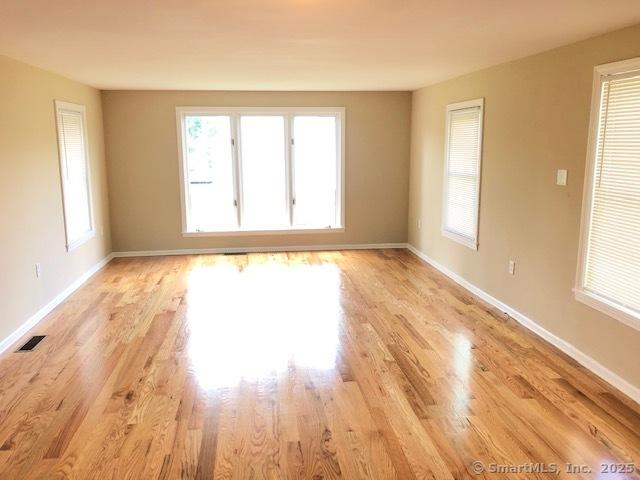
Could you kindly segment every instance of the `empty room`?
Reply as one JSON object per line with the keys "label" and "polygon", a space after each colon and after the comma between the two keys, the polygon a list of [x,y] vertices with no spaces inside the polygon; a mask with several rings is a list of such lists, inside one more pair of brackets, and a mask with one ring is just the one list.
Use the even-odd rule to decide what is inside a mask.
{"label": "empty room", "polygon": [[114,0],[1,0],[0,9],[0,479],[375,479],[640,479],[640,2],[636,0]]}

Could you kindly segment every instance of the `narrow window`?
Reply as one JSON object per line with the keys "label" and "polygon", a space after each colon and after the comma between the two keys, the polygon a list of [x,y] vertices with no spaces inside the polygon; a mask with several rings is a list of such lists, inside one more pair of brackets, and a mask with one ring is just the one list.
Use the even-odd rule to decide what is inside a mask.
{"label": "narrow window", "polygon": [[479,209],[481,153],[482,137],[483,99],[479,99],[450,105],[447,108],[447,130],[443,193],[443,207],[442,234],[475,250],[478,245],[478,223]]}
{"label": "narrow window", "polygon": [[585,186],[584,211],[577,287],[576,292],[577,298],[639,329],[640,326],[640,59],[596,67],[590,141]]}
{"label": "narrow window", "polygon": [[56,101],[55,104],[59,151],[65,229],[67,250],[70,251],[85,242],[94,235],[94,230],[91,199],[89,166],[87,150],[85,106]]}

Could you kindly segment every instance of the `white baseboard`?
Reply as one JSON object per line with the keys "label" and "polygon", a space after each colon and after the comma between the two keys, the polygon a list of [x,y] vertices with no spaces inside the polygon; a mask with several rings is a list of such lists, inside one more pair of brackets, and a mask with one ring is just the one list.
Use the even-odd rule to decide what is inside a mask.
{"label": "white baseboard", "polygon": [[382,243],[378,244],[354,244],[290,246],[269,246],[247,247],[226,247],[216,248],[194,249],[159,250],[114,252],[113,257],[132,257],[155,256],[185,255],[204,254],[241,253],[258,253],[281,252],[322,251],[349,250],[374,249],[404,249],[408,245],[404,243]]}
{"label": "white baseboard", "polygon": [[86,282],[91,277],[112,260],[114,254],[110,254],[91,267],[49,302],[29,318],[16,330],[0,342],[0,353],[4,352],[22,337],[26,333],[37,324],[49,313]]}
{"label": "white baseboard", "polygon": [[606,367],[565,340],[550,332],[528,317],[482,290],[465,279],[420,251],[412,245],[408,244],[407,249],[421,259],[435,268],[448,277],[486,302],[504,312],[528,329],[553,345],[638,403],[640,403],[640,389],[610,370]]}

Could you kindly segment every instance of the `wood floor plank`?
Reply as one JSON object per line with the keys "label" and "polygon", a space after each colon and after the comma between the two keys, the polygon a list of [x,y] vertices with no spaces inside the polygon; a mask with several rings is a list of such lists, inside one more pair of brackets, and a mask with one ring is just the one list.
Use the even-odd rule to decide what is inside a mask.
{"label": "wood floor plank", "polygon": [[[404,250],[355,251],[156,257],[115,259],[32,330],[47,337],[33,353],[6,352],[0,356],[0,478],[151,479],[383,479],[640,478],[640,406],[541,339]],[[528,465],[558,465],[558,474],[520,470]],[[624,464],[627,472],[601,473],[602,464]],[[592,470],[565,471],[567,463]],[[491,473],[492,465],[512,468]]]}

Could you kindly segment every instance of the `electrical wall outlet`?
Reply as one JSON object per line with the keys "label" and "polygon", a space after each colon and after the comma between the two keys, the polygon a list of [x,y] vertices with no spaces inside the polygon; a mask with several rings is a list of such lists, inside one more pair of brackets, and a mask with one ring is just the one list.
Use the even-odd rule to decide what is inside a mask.
{"label": "electrical wall outlet", "polygon": [[420,219],[418,219],[417,222],[417,228],[420,229],[421,229],[422,225],[422,223]]}
{"label": "electrical wall outlet", "polygon": [[515,275],[515,261],[513,260],[509,260],[508,269],[509,274],[511,275]]}
{"label": "electrical wall outlet", "polygon": [[41,264],[39,263],[35,263],[35,272],[36,278],[39,278],[41,274]]}

